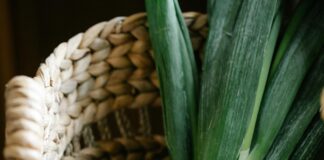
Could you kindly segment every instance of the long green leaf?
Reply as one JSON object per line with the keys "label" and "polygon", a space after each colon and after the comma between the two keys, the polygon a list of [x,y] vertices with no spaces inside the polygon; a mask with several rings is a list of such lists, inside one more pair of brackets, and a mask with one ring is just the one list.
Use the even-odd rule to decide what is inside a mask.
{"label": "long green leaf", "polygon": [[322,90],[320,86],[324,86],[324,54],[322,54],[318,60],[312,68],[303,83],[301,89],[299,89],[298,94],[294,101],[292,110],[289,113],[286,118],[282,128],[280,130],[268,154],[267,155],[266,159],[271,160],[283,160],[288,159],[307,127],[315,115],[318,111],[320,107],[319,101],[320,97],[321,90]]}
{"label": "long green leaf", "polygon": [[176,0],[146,0],[146,7],[148,16],[149,30],[152,45],[155,53],[154,56],[160,82],[160,92],[162,97],[164,124],[166,138],[172,159],[183,160],[189,160],[193,155],[193,139],[192,134],[194,134],[196,129],[196,116],[198,85],[198,76],[188,32],[185,25],[184,20],[181,15],[180,9]]}
{"label": "long green leaf", "polygon": [[295,14],[290,21],[283,38],[278,49],[278,51],[275,56],[270,72],[271,78],[274,73],[283,57],[286,52],[287,47],[288,47],[300,24],[301,24],[304,17],[309,10],[312,5],[314,4],[314,0],[303,0],[298,6],[296,10]]}
{"label": "long green leaf", "polygon": [[264,52],[263,64],[260,77],[254,105],[253,107],[253,111],[250,123],[249,124],[247,131],[243,140],[243,141],[240,154],[240,160],[243,160],[247,158],[249,153],[251,144],[257,119],[257,117],[259,110],[261,102],[265,88],[270,68],[271,62],[278,36],[282,18],[281,12],[282,11],[278,12],[275,18],[271,31],[269,39],[267,42]]}
{"label": "long green leaf", "polygon": [[273,76],[269,81],[262,101],[258,121],[256,128],[256,133],[254,139],[254,146],[248,159],[253,160],[260,160],[264,158],[271,146],[282,124],[303,80],[306,73],[320,52],[319,51],[324,43],[324,33],[322,27],[324,23],[324,8],[323,1],[318,1],[317,3],[311,11],[306,17],[303,22],[304,22],[297,31],[286,51],[276,71]]}
{"label": "long green leaf", "polygon": [[251,120],[253,109],[256,99],[256,93],[259,87],[263,85],[258,82],[261,77],[262,66],[264,65],[265,49],[270,36],[272,24],[280,2],[276,0],[212,0],[208,4],[213,6],[209,8],[210,31],[208,36],[203,67],[202,84],[199,113],[199,140],[201,141],[199,145],[199,159],[233,160],[238,158],[243,139]]}
{"label": "long green leaf", "polygon": [[290,158],[292,160],[313,160],[318,152],[319,152],[324,143],[324,124],[322,120],[321,120],[319,116],[317,116],[315,122],[314,121],[306,132],[301,139],[294,152]]}
{"label": "long green leaf", "polygon": [[[198,120],[198,134],[199,138],[198,143],[199,157],[201,158],[203,151],[204,144],[207,133],[208,124],[211,120],[214,114],[209,114],[214,110],[215,106],[211,107],[210,104],[202,105],[203,99],[208,97],[202,97],[204,95],[209,95],[203,92],[209,88],[216,89],[211,85],[207,87],[207,83],[212,83],[213,85],[216,74],[207,74],[212,73],[213,69],[209,68],[216,59],[217,52],[225,52],[226,49],[230,47],[232,39],[233,30],[236,20],[242,1],[240,0],[230,0],[216,1],[218,6],[223,6],[221,7],[215,8],[212,0],[209,1],[209,13],[208,11],[210,31],[209,32],[205,50],[205,57],[203,63],[203,80],[206,85],[202,85],[201,100],[200,104]],[[199,160],[198,156],[196,159]],[[211,96],[207,98],[212,98]]]}

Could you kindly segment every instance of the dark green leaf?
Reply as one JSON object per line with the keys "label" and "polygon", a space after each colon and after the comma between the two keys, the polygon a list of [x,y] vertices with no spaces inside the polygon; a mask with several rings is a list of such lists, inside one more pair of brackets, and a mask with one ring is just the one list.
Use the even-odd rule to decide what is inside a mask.
{"label": "dark green leaf", "polygon": [[172,159],[179,160],[189,160],[193,155],[193,139],[192,134],[195,134],[197,107],[198,81],[198,75],[188,32],[183,19],[181,13],[177,0],[146,0],[146,7],[148,16],[149,30],[152,45],[155,53],[154,56],[160,82],[160,92],[162,97],[165,134],[167,142],[171,155]]}
{"label": "dark green leaf", "polygon": [[294,36],[286,51],[273,76],[269,81],[262,101],[254,139],[254,146],[249,158],[251,160],[262,160],[269,150],[282,124],[302,82],[308,70],[320,53],[320,50],[324,43],[324,32],[323,28],[324,22],[324,8],[323,1],[318,1],[318,2],[306,17]]}
{"label": "dark green leaf", "polygon": [[277,136],[266,158],[270,160],[281,160],[288,159],[290,155],[293,151],[304,132],[314,116],[319,110],[320,106],[319,101],[322,88],[318,86],[324,86],[324,54],[322,54],[319,59],[317,63],[311,68],[310,73],[306,77],[302,85],[301,89],[299,89],[298,94],[292,106],[293,107],[287,116],[284,123]]}
{"label": "dark green leaf", "polygon": [[[205,58],[203,64],[202,84],[199,115],[199,127],[198,131],[200,144],[199,145],[199,159],[208,160],[212,159],[219,160],[233,160],[238,158],[244,137],[250,124],[256,101],[257,91],[260,87],[265,85],[265,81],[260,81],[263,75],[268,75],[261,73],[263,68],[269,67],[268,59],[272,57],[272,53],[266,54],[266,47],[269,40],[274,19],[279,7],[279,0],[211,0],[208,4],[209,13],[210,29],[206,47]],[[265,69],[266,73],[269,70]]]}
{"label": "dark green leaf", "polygon": [[322,147],[324,143],[324,124],[320,117],[318,116],[315,121],[309,128],[303,136],[297,146],[297,147],[294,152],[290,158],[292,160],[313,160]]}

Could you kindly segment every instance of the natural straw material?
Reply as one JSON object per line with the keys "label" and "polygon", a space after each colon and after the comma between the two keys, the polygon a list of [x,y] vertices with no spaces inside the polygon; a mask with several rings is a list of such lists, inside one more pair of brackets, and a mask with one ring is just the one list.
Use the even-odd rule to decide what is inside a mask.
{"label": "natural straw material", "polygon": [[[105,157],[113,159],[125,158],[130,159],[161,159],[168,158],[162,134],[153,128],[162,128],[162,124],[152,119],[153,112],[160,117],[161,111],[161,102],[159,94],[159,85],[157,77],[149,39],[145,13],[138,13],[126,18],[118,17],[106,22],[99,23],[91,27],[84,33],[79,33],[66,42],[61,43],[39,68],[35,77],[18,76],[13,78],[7,85],[6,92],[6,141],[4,155],[6,159],[22,159],[35,160],[48,159],[52,160],[59,159],[87,159]],[[198,13],[191,12],[184,14],[185,20],[189,28],[195,54],[202,51],[204,39],[207,37],[206,16]]]}

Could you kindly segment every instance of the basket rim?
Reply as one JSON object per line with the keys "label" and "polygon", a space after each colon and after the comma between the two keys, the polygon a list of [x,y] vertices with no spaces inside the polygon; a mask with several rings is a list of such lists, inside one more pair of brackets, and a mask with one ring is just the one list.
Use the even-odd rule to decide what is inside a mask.
{"label": "basket rim", "polygon": [[[130,50],[135,53],[138,52],[153,52],[149,47],[149,37],[146,30],[146,13],[140,12],[127,17],[117,17],[110,20],[98,23],[91,27],[83,33],[78,33],[67,41],[60,43],[39,67],[34,77],[20,76],[16,76],[11,79],[6,86],[5,94],[6,106],[6,143],[4,151],[4,155],[6,159],[14,158],[39,160],[51,158],[56,159],[60,159],[63,155],[65,149],[75,135],[79,133],[85,125],[103,118],[112,109],[97,109],[101,106],[92,105],[91,99],[83,97],[89,93],[84,93],[80,91],[82,87],[87,89],[96,85],[100,86],[101,81],[107,81],[107,77],[100,75],[111,69],[111,66],[116,67],[123,67],[129,65],[129,62],[138,67],[150,67],[154,69],[154,60],[146,55],[145,56],[138,54],[133,57],[128,57],[128,61],[122,58],[118,59],[118,56],[125,54]],[[183,14],[187,24],[202,37],[206,38],[208,28],[206,30],[207,16],[197,12],[187,12]],[[151,102],[145,102],[159,107],[161,102],[158,96],[158,82],[157,77],[153,75],[150,80],[154,93],[146,93],[134,98],[123,96],[119,96],[119,107],[127,105],[130,100],[135,103],[139,103],[140,96],[150,97]],[[102,98],[102,91],[92,92],[91,96],[98,99]],[[75,102],[74,106],[62,109],[63,103],[66,107],[69,100]],[[115,59],[107,62],[107,56],[106,51]],[[129,70],[125,69],[120,69],[123,74],[128,74]],[[141,72],[136,73],[140,76],[144,73],[145,69],[140,68]],[[106,100],[103,105],[112,105],[112,102]],[[89,77],[101,77],[94,80],[88,81]],[[132,38],[133,42],[121,42]],[[128,107],[135,108],[139,106],[129,105]],[[107,41],[107,36],[113,35]],[[122,75],[116,74],[117,77]],[[116,59],[119,60],[117,64]]]}

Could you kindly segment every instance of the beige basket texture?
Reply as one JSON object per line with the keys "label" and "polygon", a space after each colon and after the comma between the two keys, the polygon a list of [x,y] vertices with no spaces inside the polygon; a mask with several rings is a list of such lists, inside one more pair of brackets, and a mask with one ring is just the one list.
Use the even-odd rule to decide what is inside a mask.
{"label": "beige basket texture", "polygon": [[[4,155],[6,159],[37,160],[46,159],[50,160],[61,159],[69,160],[78,159],[107,159],[118,160],[169,159],[163,136],[163,128],[161,112],[161,102],[159,94],[159,85],[152,56],[153,52],[150,45],[145,13],[140,13],[127,17],[118,17],[106,22],[101,22],[89,28],[86,32],[77,34],[66,42],[61,43],[40,66],[35,77],[19,76],[14,77],[6,86],[6,131]],[[207,35],[207,19],[206,15],[193,12],[184,13],[185,20],[189,28],[193,46],[196,55],[201,55],[204,41]]]}

